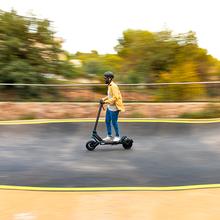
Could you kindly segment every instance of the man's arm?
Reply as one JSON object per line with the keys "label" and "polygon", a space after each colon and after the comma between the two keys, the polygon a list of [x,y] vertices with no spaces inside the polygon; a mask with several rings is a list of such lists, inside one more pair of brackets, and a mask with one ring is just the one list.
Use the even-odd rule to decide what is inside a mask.
{"label": "man's arm", "polygon": [[101,99],[104,101],[105,101],[109,98],[108,97],[108,96],[105,97]]}

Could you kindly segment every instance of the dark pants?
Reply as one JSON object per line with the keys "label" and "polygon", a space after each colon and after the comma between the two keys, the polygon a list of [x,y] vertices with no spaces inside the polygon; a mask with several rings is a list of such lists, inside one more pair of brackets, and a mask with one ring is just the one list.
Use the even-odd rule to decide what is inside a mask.
{"label": "dark pants", "polygon": [[118,119],[119,111],[112,111],[107,108],[105,120],[107,129],[108,136],[112,136],[111,122],[113,126],[115,131],[116,136],[118,137],[120,136],[119,134]]}

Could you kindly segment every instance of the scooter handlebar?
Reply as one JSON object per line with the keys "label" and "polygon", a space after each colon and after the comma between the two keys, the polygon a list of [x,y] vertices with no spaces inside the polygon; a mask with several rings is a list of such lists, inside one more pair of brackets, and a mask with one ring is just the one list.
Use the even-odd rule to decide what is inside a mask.
{"label": "scooter handlebar", "polygon": [[100,99],[99,103],[102,105],[104,105],[104,103],[105,103],[103,99]]}

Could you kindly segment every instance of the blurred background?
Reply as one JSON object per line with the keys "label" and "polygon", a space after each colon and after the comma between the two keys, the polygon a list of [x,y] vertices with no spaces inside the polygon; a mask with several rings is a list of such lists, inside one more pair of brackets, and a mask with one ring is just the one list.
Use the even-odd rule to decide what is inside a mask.
{"label": "blurred background", "polygon": [[[190,30],[184,33],[175,33],[166,27],[159,31],[154,31],[135,29],[125,29],[113,47],[115,53],[99,53],[96,49],[89,52],[79,52],[71,53],[63,48],[64,41],[62,36],[57,36],[53,22],[47,19],[38,18],[34,15],[22,16],[12,9],[11,11],[0,10],[0,120],[47,118],[90,118],[96,116],[98,100],[106,95],[107,89],[103,81],[103,72],[108,71],[115,72],[115,81],[120,87],[127,110],[121,117],[138,118],[171,118],[175,117],[188,118],[220,118],[220,61],[199,46],[196,33]],[[88,35],[87,41],[91,40]]]}

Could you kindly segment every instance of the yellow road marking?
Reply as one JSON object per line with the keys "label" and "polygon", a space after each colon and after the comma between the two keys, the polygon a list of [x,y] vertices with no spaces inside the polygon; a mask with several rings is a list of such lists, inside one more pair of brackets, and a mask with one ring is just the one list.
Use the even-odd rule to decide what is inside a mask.
{"label": "yellow road marking", "polygon": [[[95,119],[91,118],[92,119],[88,119],[84,118],[86,119],[42,119],[26,120],[22,120],[4,121],[0,121],[0,125],[16,125],[35,124],[39,124],[58,123],[69,123],[76,122],[80,123],[89,122],[95,122]],[[218,123],[220,122],[220,118],[208,119],[158,119],[132,118],[121,118],[120,120],[119,118],[119,122],[151,122],[170,123]],[[104,119],[102,118],[98,121],[103,122],[104,122]]]}
{"label": "yellow road marking", "polygon": [[87,191],[171,191],[200,189],[220,188],[220,184],[203,184],[199,185],[194,185],[178,186],[174,186],[154,187],[71,187],[73,188],[67,187],[40,187],[22,186],[2,185],[0,185],[0,190],[15,190],[34,191],[56,191],[65,192],[70,191],[74,192]]}

